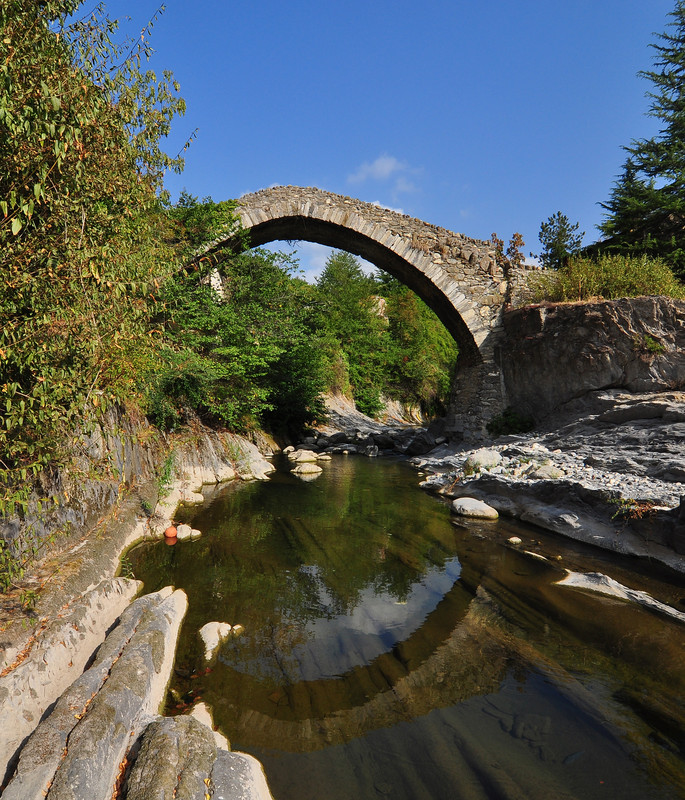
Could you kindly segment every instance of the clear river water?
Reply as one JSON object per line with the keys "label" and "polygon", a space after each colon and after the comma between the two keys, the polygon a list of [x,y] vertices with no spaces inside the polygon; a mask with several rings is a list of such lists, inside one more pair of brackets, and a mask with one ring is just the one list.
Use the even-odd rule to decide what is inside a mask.
{"label": "clear river water", "polygon": [[[685,612],[683,578],[509,522],[456,524],[445,502],[419,490],[417,473],[401,462],[341,456],[328,463],[319,479],[305,482],[289,474],[284,458],[271,481],[228,485],[213,492],[202,507],[185,510],[185,519],[204,532],[200,540],[168,546],[163,542],[141,544],[127,553],[134,573],[150,592],[169,584],[184,589],[189,596],[166,713],[182,713],[200,698],[211,706],[216,724],[233,746],[261,759],[275,800],[564,800],[685,798],[685,624],[632,603],[557,584],[566,569],[603,573]],[[213,619],[244,627],[226,639],[212,661],[206,662],[198,630]],[[512,534],[524,539],[519,549],[506,544]],[[524,550],[549,556],[544,561]]]}

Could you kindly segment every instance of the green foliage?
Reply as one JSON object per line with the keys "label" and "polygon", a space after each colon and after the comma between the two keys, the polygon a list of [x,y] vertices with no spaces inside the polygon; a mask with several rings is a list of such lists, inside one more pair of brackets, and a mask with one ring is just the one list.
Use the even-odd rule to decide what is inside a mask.
{"label": "green foliage", "polygon": [[[348,252],[338,251],[331,255],[316,283],[320,305],[320,325],[330,334],[325,341],[329,348],[327,352],[328,359],[339,365],[346,362],[349,383],[358,409],[372,417],[382,409],[381,394],[384,382],[384,367],[387,351],[387,321],[381,313],[375,295],[376,285],[373,279],[365,275],[358,260]],[[341,359],[340,350],[345,355]]]}
{"label": "green foliage", "polygon": [[317,283],[321,313],[318,325],[324,333],[324,345],[328,367],[327,376],[328,388],[345,392],[347,386],[359,409],[372,416],[382,409],[382,396],[421,406],[423,412],[429,415],[443,412],[449,391],[457,354],[456,344],[433,313],[416,295],[394,278],[384,273],[372,278],[364,274],[358,260],[349,253],[335,252],[329,259]]}
{"label": "green foliage", "polygon": [[594,298],[611,299],[649,295],[661,295],[685,299],[685,288],[674,276],[671,270],[663,261],[644,256],[603,255],[595,259],[584,257],[573,257],[558,271],[546,274],[532,273],[529,282],[534,299],[539,302],[587,301]]}
{"label": "green foliage", "polygon": [[664,353],[666,348],[663,344],[647,334],[638,335],[636,334],[633,339],[633,347],[636,352],[652,355],[658,355]]}
{"label": "green foliage", "polygon": [[528,432],[534,429],[535,424],[533,419],[529,416],[523,415],[511,408],[507,408],[501,414],[494,417],[487,423],[486,427],[491,436],[496,437],[503,435],[510,435]]}
{"label": "green foliage", "polygon": [[543,246],[543,251],[539,256],[542,267],[550,269],[559,269],[567,262],[569,257],[577,253],[581,245],[585,232],[578,233],[579,223],[571,224],[567,216],[558,211],[541,224],[539,235],[540,242]]}
{"label": "green foliage", "polygon": [[389,340],[384,393],[390,398],[417,405],[428,416],[444,413],[456,366],[458,351],[457,345],[433,312],[409,289],[390,276],[382,275],[379,279],[381,294],[387,298],[387,310]]}
{"label": "green foliage", "polygon": [[625,148],[629,155],[615,184],[608,202],[601,204],[608,214],[600,229],[606,239],[596,246],[603,252],[627,254],[645,254],[663,259],[681,279],[685,277],[685,148],[682,143],[685,126],[685,84],[683,77],[685,66],[685,1],[677,0],[669,25],[670,31],[658,35],[658,42],[651,45],[655,52],[654,70],[639,73],[652,83],[650,115],[660,120],[660,132],[652,138],[635,140]]}
{"label": "green foliage", "polygon": [[232,205],[205,199],[201,202],[184,192],[180,204],[169,213],[176,227],[175,235],[190,265],[170,278],[160,290],[158,323],[163,327],[167,348],[144,379],[147,396],[147,412],[154,423],[170,430],[198,415],[208,422],[221,424],[240,432],[261,425],[294,431],[322,413],[323,357],[312,320],[316,303],[312,288],[292,274],[295,265],[285,256],[260,250],[236,255],[229,249],[216,251],[211,257],[189,258],[208,241],[238,232]]}
{"label": "green foliage", "polygon": [[5,48],[0,71],[0,310],[0,385],[4,391],[0,424],[0,515],[25,511],[34,480],[48,466],[67,456],[62,444],[68,433],[102,405],[128,397],[148,341],[148,295],[151,287],[164,276],[171,261],[158,199],[165,169],[181,167],[181,160],[168,158],[158,146],[174,115],[184,110],[176,85],[168,72],[159,81],[153,72],[141,72],[140,63],[149,54],[145,31],[139,42],[114,43],[115,25],[100,10],[68,25],[64,21],[80,3],[7,0],[0,9],[0,34]]}

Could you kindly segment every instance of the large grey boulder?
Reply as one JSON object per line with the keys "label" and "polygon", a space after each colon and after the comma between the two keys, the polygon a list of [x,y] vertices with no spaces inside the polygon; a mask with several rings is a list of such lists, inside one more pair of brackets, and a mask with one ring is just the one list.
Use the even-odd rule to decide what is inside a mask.
{"label": "large grey boulder", "polygon": [[116,626],[99,649],[94,662],[62,695],[51,712],[35,731],[21,751],[16,773],[3,793],[4,800],[44,800],[48,793],[51,800],[111,800],[120,769],[131,747],[161,705],[171,672],[178,631],[187,607],[186,593],[168,588],[140,598],[125,610]]}
{"label": "large grey boulder", "polygon": [[22,660],[14,668],[12,662],[21,655],[17,652],[6,651],[7,662],[3,666],[9,672],[0,679],[0,763],[3,767],[9,763],[26,737],[35,729],[46,710],[80,674],[104,639],[107,632],[141,587],[141,582],[124,578],[115,578],[102,581],[64,606],[59,614],[38,628],[28,651],[21,654]]}
{"label": "large grey boulder", "polygon": [[212,730],[191,716],[158,719],[148,726],[144,734],[141,747],[129,777],[126,800],[202,800],[209,795],[216,800],[272,800],[261,764],[251,756],[218,748]]}
{"label": "large grey boulder", "polygon": [[484,502],[474,498],[468,497],[462,497],[454,500],[452,504],[452,510],[456,515],[477,519],[497,519],[499,515],[497,510]]}

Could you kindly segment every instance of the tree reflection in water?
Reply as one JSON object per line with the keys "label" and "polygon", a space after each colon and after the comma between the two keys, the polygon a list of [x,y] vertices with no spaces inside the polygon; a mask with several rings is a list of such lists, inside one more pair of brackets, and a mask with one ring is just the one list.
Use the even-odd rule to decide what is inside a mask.
{"label": "tree reflection in water", "polygon": [[[457,798],[664,798],[685,796],[685,639],[682,626],[636,607],[555,585],[564,572],[558,566],[503,547],[500,543],[513,532],[503,523],[459,529],[451,525],[447,506],[415,488],[416,474],[397,463],[341,458],[329,464],[320,479],[306,484],[283,472],[267,483],[228,486],[192,515],[193,524],[205,533],[200,540],[169,547],[145,544],[128,554],[148,592],[169,584],[185,589],[191,602],[179,645],[170,711],[181,711],[200,696],[213,707],[215,722],[238,748],[250,750],[264,761],[275,798]],[[244,625],[244,633],[225,641],[208,669],[196,631],[211,619]],[[574,568],[609,571],[611,560],[555,542],[554,546]],[[668,599],[678,586],[650,581]]]}

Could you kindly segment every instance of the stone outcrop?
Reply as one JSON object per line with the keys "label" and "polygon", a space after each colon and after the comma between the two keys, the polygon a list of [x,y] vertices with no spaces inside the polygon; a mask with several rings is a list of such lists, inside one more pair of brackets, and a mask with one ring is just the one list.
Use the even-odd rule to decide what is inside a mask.
{"label": "stone outcrop", "polygon": [[685,302],[663,297],[643,297],[593,303],[526,306],[507,313],[503,317],[505,335],[498,347],[497,355],[505,385],[508,404],[522,414],[531,416],[539,422],[568,402],[602,389],[619,388],[632,392],[662,392],[685,388]]}
{"label": "stone outcrop", "polygon": [[171,718],[160,718],[146,729],[139,754],[129,776],[126,800],[165,800],[170,797],[179,800],[194,800],[211,796],[228,800],[272,800],[260,762],[248,755],[219,748],[210,728],[189,715]]}
{"label": "stone outcrop", "polygon": [[421,470],[434,473],[422,483],[423,488],[453,497],[476,497],[501,513],[556,533],[616,552],[650,558],[685,573],[685,393],[670,392],[632,395],[624,391],[593,392],[561,410],[566,423],[543,432],[501,437],[489,448],[500,456],[489,461],[474,453],[446,445],[412,461]]}
{"label": "stone outcrop", "polygon": [[53,709],[38,727],[21,750],[17,770],[3,794],[7,800],[43,800],[47,795],[53,800],[111,800],[120,772],[134,744],[162,703],[171,671],[179,628],[187,607],[185,593],[168,589],[138,599],[125,610],[117,625],[99,649],[94,662],[61,696]]}
{"label": "stone outcrop", "polygon": [[46,710],[81,673],[109,629],[140,589],[141,582],[122,578],[107,579],[62,607],[58,616],[42,621],[26,647],[20,652],[15,648],[7,648],[5,652],[5,669],[0,681],[0,766],[10,763],[24,740],[35,728]]}
{"label": "stone outcrop", "polygon": [[271,796],[260,762],[246,754],[231,752],[227,739],[214,729],[209,709],[201,703],[187,717],[165,718],[158,715],[171,673],[180,625],[188,604],[184,592],[167,587],[160,591],[137,599],[124,610],[113,629],[98,650],[93,663],[63,693],[21,749],[17,765],[2,795],[10,800],[108,800],[115,797],[125,800],[195,800],[212,796],[229,800],[270,800]]}

